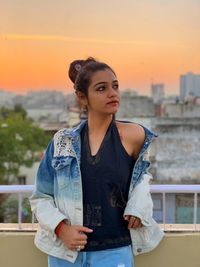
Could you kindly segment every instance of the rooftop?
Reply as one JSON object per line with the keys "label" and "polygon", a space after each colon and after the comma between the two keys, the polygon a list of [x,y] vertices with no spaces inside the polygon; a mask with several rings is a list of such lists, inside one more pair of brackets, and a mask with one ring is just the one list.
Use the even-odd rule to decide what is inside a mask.
{"label": "rooftop", "polygon": [[[200,255],[199,251],[200,247],[200,235],[199,231],[194,233],[167,233],[164,238],[156,249],[149,253],[140,255],[135,257],[135,267],[170,267],[196,267],[200,266]],[[38,250],[34,245],[34,238],[35,232],[6,232],[0,232],[0,266],[3,267],[36,267],[47,267],[47,256],[43,253]]]}

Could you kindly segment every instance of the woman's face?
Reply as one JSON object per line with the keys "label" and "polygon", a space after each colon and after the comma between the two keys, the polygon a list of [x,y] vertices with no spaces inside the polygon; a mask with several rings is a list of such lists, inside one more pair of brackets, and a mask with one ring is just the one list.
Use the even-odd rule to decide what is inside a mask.
{"label": "woman's face", "polygon": [[90,85],[88,89],[87,104],[88,112],[93,112],[107,114],[115,114],[117,111],[119,107],[120,102],[119,87],[118,81],[114,73],[109,69],[105,69],[105,70],[98,71],[93,74]]}

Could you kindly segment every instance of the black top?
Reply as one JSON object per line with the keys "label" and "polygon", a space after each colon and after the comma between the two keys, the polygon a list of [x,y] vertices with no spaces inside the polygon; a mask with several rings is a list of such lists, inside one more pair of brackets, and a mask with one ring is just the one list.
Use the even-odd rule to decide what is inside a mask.
{"label": "black top", "polygon": [[128,197],[129,186],[134,163],[133,157],[129,155],[123,146],[114,120],[110,124],[105,135],[98,152],[94,157],[91,154],[88,137],[88,127],[87,123],[81,132],[81,171],[82,177],[84,218],[83,225],[93,229],[93,233],[88,234],[88,242],[83,251],[93,251],[119,247],[131,244],[130,233],[127,227],[128,223],[124,220],[123,215],[124,209],[126,205]]}

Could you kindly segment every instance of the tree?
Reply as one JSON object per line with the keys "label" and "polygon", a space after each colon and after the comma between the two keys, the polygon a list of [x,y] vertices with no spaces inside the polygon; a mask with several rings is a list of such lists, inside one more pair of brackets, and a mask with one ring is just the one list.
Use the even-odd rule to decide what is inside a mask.
{"label": "tree", "polygon": [[50,138],[49,136],[45,135],[44,131],[37,126],[27,117],[27,113],[23,108],[19,106],[15,106],[14,110],[10,110],[5,108],[0,108],[0,184],[6,184],[13,183],[19,174],[20,166],[31,167],[33,163],[39,160],[39,156],[43,150],[46,146]]}
{"label": "tree", "polygon": [[[4,107],[0,109],[0,184],[10,184],[16,182],[16,178],[18,177],[21,166],[31,167],[33,163],[39,160],[42,151],[43,151],[50,139],[50,136],[47,136],[42,129],[35,125],[33,121],[27,117],[27,113],[20,105],[16,105],[13,109],[9,109]],[[12,207],[15,207],[15,215],[17,211],[16,206],[17,202],[11,199],[7,199],[9,195],[0,194],[0,222],[2,222],[9,216],[14,216],[9,214],[11,210],[11,203],[14,203]],[[30,220],[30,211],[28,211],[29,205],[25,205],[27,206],[23,206],[23,213],[25,220]],[[16,221],[15,216],[11,219]]]}
{"label": "tree", "polygon": [[25,119],[27,118],[27,113],[25,109],[19,104],[16,104],[14,107],[14,109],[10,109],[5,107],[1,107],[0,110],[0,119],[3,119],[1,118],[5,119],[11,116],[12,115],[16,114],[21,115],[22,118]]}

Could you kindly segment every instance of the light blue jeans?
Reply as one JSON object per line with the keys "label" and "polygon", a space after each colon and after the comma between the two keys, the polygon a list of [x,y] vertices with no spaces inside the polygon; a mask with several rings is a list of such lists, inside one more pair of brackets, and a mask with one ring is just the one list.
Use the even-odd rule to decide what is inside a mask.
{"label": "light blue jeans", "polygon": [[125,246],[123,247],[117,248],[98,251],[86,252],[79,252],[78,256],[75,262],[71,263],[68,261],[60,259],[57,258],[52,256],[48,256],[48,267],[134,267],[134,263],[133,256],[131,248],[131,246]]}

